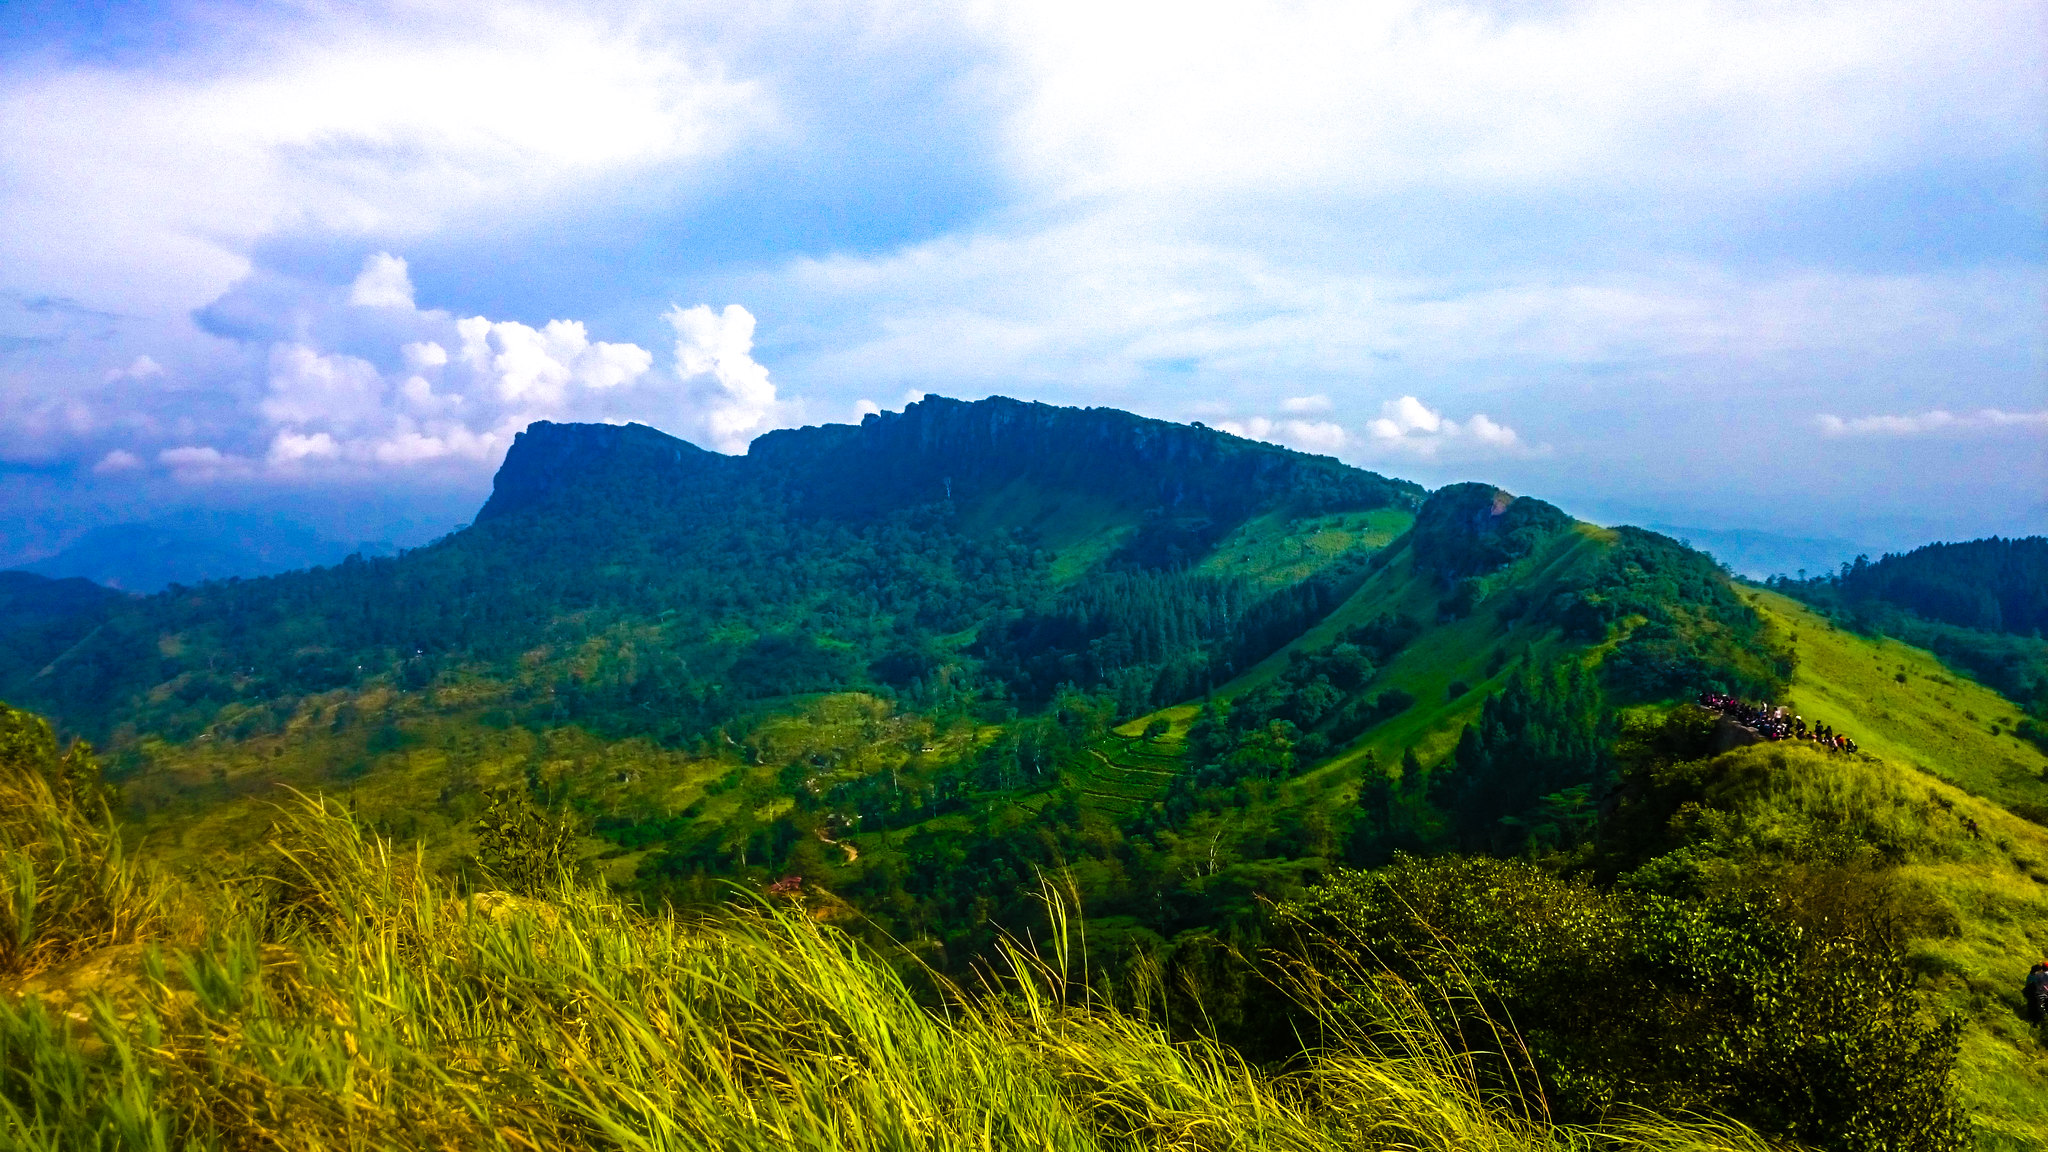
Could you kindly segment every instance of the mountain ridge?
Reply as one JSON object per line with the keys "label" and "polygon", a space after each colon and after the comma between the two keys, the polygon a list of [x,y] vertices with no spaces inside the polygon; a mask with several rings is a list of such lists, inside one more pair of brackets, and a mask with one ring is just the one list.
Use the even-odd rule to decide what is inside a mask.
{"label": "mountain ridge", "polygon": [[[780,432],[745,457],[713,454],[644,426],[535,425],[516,442],[475,525],[403,556],[112,602],[78,643],[0,692],[43,691],[63,721],[105,735],[126,818],[175,857],[205,859],[268,834],[279,788],[347,796],[352,819],[403,842],[459,885],[497,882],[511,828],[650,907],[714,904],[737,883],[810,894],[885,951],[961,977],[1042,925],[1044,876],[1068,886],[1104,972],[1170,974],[1172,1012],[1251,1046],[1299,1039],[1224,955],[1260,955],[1272,903],[1351,877],[1477,878],[1474,933],[1563,980],[1584,969],[1569,922],[1493,915],[1495,879],[1577,902],[1594,864],[1634,886],[1593,901],[1620,931],[1655,930],[1627,909],[1666,908],[1707,935],[1596,945],[1604,964],[1647,946],[1623,1001],[1588,986],[1586,1003],[1621,1009],[1627,1043],[1561,1018],[1541,1046],[1549,1070],[1628,1069],[1669,1024],[1658,1005],[1707,979],[1732,991],[1710,1018],[1761,1038],[1704,1080],[1770,1073],[1771,1032],[1904,1036],[1907,1047],[1802,1047],[1813,1074],[1941,1087],[1954,1052],[2007,1071],[1971,1074],[1983,1108],[2019,1125],[2000,1094],[2048,1098],[1986,984],[2025,934],[2011,917],[2040,903],[2028,892],[1976,893],[1981,875],[2036,877],[2047,835],[2015,813],[2048,816],[2042,757],[1998,696],[1734,582],[1712,558],[1650,530],[1584,524],[1547,502],[1478,483],[1423,490],[1326,459],[1115,412],[936,400],[859,424]],[[1809,973],[1838,947],[1885,965],[1884,1014],[1808,1016],[1789,999],[1757,1017],[1750,970],[1715,922],[1772,942],[1774,964]],[[1792,704],[1864,739],[1877,756],[1778,745],[1717,757],[1692,699],[1703,689]],[[1887,907],[1910,899],[1926,916],[1869,930],[1830,919],[1842,883]],[[1734,1079],[1695,1097],[1687,1060],[1665,1060],[1671,1098],[1750,1106]],[[1586,1115],[1641,1088],[1625,1075],[1572,1097]],[[1921,1004],[1949,1004],[1973,1022],[1961,1049]],[[1617,804],[1636,812],[1629,853],[1604,838]]]}
{"label": "mountain ridge", "polygon": [[644,425],[533,424],[514,438],[478,520],[497,519],[562,498],[572,476],[617,482],[632,470],[671,482],[748,483],[786,487],[807,512],[873,515],[890,508],[944,500],[966,503],[1023,479],[1052,486],[1092,486],[1094,493],[1171,513],[1238,517],[1285,494],[1302,512],[1340,506],[1418,505],[1426,489],[1335,461],[1195,425],[1181,425],[1105,408],[1067,408],[996,397],[970,402],[932,396],[894,412],[867,415],[859,425],[831,424],[765,432],[739,457],[713,453]]}

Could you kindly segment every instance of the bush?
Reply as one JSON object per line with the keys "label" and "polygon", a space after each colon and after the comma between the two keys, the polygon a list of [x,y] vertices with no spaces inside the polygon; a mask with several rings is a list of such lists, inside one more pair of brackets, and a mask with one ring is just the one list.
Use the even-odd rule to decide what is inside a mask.
{"label": "bush", "polygon": [[1953,1076],[1959,1048],[1960,1023],[1928,1019],[1913,988],[1913,973],[1897,941],[1867,923],[1824,930],[1786,915],[1776,894],[1688,900],[1601,891],[1522,862],[1452,857],[1424,860],[1404,857],[1375,872],[1348,872],[1279,911],[1293,927],[1299,969],[1323,974],[1367,1016],[1385,995],[1371,986],[1391,976],[1414,988],[1414,999],[1448,1041],[1476,1055],[1495,1089],[1530,1097],[1542,1094],[1567,1117],[1597,1117],[1617,1107],[1724,1112],[1769,1131],[1826,1149],[1955,1152],[1968,1133]]}
{"label": "bush", "polygon": [[542,811],[534,806],[523,788],[503,787],[491,792],[486,811],[474,825],[478,838],[477,862],[483,870],[513,892],[527,894],[549,890],[577,871],[578,859],[577,847],[580,828],[567,813]]}

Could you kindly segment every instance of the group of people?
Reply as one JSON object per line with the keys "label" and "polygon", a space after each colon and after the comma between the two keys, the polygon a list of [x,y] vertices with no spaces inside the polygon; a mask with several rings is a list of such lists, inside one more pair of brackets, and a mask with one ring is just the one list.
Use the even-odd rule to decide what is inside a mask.
{"label": "group of people", "polygon": [[1809,725],[1806,720],[1783,707],[1749,702],[1723,693],[1707,691],[1700,694],[1699,703],[1701,707],[1720,714],[1770,740],[1807,740],[1832,751],[1856,752],[1857,747],[1854,741],[1826,724]]}

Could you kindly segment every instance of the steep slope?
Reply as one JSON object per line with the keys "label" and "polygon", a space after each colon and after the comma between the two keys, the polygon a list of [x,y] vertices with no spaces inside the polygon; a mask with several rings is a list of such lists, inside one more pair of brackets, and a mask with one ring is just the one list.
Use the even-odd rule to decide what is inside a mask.
{"label": "steep slope", "polygon": [[[1435,492],[1420,509],[1412,531],[1371,558],[1369,574],[1344,601],[1295,639],[1213,692],[1214,699],[1228,702],[1236,729],[1244,732],[1281,719],[1297,732],[1291,754],[1316,768],[1294,787],[1350,788],[1363,773],[1385,771],[1411,755],[1428,765],[1445,760],[1488,697],[1501,691],[1518,675],[1574,657],[1597,663],[1612,704],[1683,698],[1707,687],[1757,697],[1773,695],[1790,671],[1790,657],[1709,558],[1660,535],[1633,528],[1604,529],[1575,521],[1550,504],[1479,484],[1460,484]],[[1080,765],[1081,791],[1116,811],[1161,798],[1174,769],[1157,761],[1165,750],[1156,746]],[[1123,736],[1139,736],[1155,719],[1167,722],[1166,739],[1179,741],[1196,718],[1197,705],[1184,703],[1123,725]]]}
{"label": "steep slope", "polygon": [[7,639],[0,647],[0,684],[18,684],[29,680],[92,630],[102,618],[127,599],[120,591],[77,577],[56,579],[24,571],[0,571],[0,636]]}

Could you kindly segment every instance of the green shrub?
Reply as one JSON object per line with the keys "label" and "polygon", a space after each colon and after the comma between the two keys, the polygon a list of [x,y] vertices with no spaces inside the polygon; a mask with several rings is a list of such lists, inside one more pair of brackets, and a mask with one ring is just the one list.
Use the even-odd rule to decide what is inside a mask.
{"label": "green shrub", "polygon": [[1968,1133],[1954,1080],[1961,1025],[1926,1014],[1896,935],[1886,925],[1843,916],[1843,902],[1809,916],[1801,913],[1840,884],[1819,883],[1787,900],[1785,889],[1688,900],[1626,892],[1608,893],[1522,862],[1456,857],[1404,858],[1374,872],[1348,872],[1279,911],[1294,930],[1297,971],[1316,973],[1373,1022],[1388,973],[1411,987],[1440,1034],[1473,1056],[1494,1090],[1547,1101],[1567,1117],[1598,1117],[1619,1107],[1724,1112],[1769,1131],[1827,1149],[1955,1150]]}

